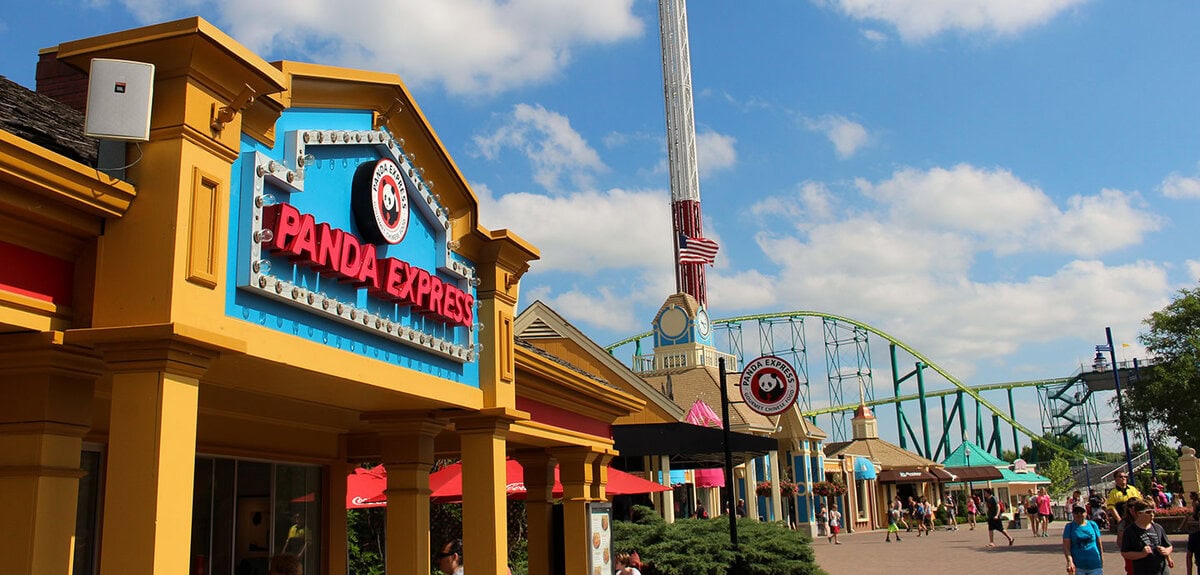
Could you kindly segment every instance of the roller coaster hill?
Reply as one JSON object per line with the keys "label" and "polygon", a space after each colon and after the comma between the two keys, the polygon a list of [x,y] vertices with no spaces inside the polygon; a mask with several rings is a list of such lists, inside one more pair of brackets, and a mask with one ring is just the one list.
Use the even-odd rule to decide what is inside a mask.
{"label": "roller coaster hill", "polygon": [[[1004,448],[1020,454],[1022,441],[1033,447],[1033,461],[1048,460],[1059,451],[1076,467],[1084,463],[1077,450],[1081,447],[1089,454],[1103,454],[1101,428],[1116,429],[1116,421],[1101,405],[1109,400],[1116,387],[1113,371],[1098,351],[1096,362],[1066,377],[968,386],[919,351],[878,328],[850,318],[817,311],[792,311],[716,319],[711,322],[718,353],[701,361],[715,361],[718,355],[739,366],[759,355],[774,355],[789,360],[802,380],[797,406],[803,415],[827,431],[831,442],[848,441],[849,420],[861,402],[875,409],[882,429],[888,415],[894,415],[899,446],[939,462],[952,451],[952,442],[972,441],[1001,458]],[[618,357],[632,351],[632,370],[649,375],[654,369],[653,353],[642,344],[653,339],[650,331],[612,343],[605,350]],[[1026,396],[1036,390],[1040,433],[1018,421],[1014,392]],[[879,395],[872,367],[872,347],[887,346],[891,381],[882,384],[887,392]],[[1145,362],[1119,362],[1116,371],[1123,387],[1136,384],[1138,377],[1150,377]],[[819,322],[822,341],[813,351],[823,357],[824,382],[819,382],[821,365],[810,362],[807,326]],[[1123,462],[1106,462],[1091,456],[1090,479],[1105,478]],[[931,421],[931,402],[938,402],[941,422]],[[1145,464],[1145,453],[1134,462],[1135,467]],[[974,418],[968,411],[969,402],[974,409]]]}

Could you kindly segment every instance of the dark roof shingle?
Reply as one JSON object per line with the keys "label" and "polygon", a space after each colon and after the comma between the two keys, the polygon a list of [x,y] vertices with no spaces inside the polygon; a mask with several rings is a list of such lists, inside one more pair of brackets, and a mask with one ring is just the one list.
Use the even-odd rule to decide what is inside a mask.
{"label": "dark roof shingle", "polygon": [[0,75],[0,128],[32,143],[86,165],[95,167],[99,140],[84,136],[84,114],[55,100],[28,89]]}

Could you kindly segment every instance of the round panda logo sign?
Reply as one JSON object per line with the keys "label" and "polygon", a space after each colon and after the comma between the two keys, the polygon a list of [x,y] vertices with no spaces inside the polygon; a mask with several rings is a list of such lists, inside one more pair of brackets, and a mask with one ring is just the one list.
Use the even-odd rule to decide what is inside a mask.
{"label": "round panda logo sign", "polygon": [[352,207],[360,232],[374,243],[399,244],[406,235],[410,217],[407,188],[404,175],[394,162],[387,158],[374,162],[365,162],[358,167],[353,180]]}
{"label": "round panda logo sign", "polygon": [[775,356],[762,356],[751,361],[745,366],[740,379],[740,389],[745,403],[754,411],[763,415],[778,415],[792,406],[798,395],[799,382],[796,372],[786,360]]}

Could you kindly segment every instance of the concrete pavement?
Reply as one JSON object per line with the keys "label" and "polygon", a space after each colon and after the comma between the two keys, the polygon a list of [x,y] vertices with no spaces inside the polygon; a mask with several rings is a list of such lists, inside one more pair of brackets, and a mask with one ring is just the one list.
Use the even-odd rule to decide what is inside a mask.
{"label": "concrete pavement", "polygon": [[[962,526],[958,531],[937,531],[929,536],[916,537],[916,533],[901,532],[902,542],[885,543],[886,531],[864,532],[839,536],[842,545],[830,545],[823,536],[816,538],[813,543],[817,564],[831,575],[901,575],[918,572],[923,575],[962,574],[1045,575],[1066,574],[1061,535],[1064,523],[1056,520],[1049,528],[1049,538],[1035,538],[1028,529],[1010,530],[1016,542],[1010,548],[1002,535],[996,534],[997,544],[996,548],[987,548],[988,536],[986,525],[980,524],[973,532]],[[1106,533],[1103,540],[1105,575],[1120,575],[1124,574],[1123,561],[1117,550],[1114,535]],[[1185,573],[1186,534],[1168,534],[1174,549],[1173,557],[1176,563],[1173,573]]]}

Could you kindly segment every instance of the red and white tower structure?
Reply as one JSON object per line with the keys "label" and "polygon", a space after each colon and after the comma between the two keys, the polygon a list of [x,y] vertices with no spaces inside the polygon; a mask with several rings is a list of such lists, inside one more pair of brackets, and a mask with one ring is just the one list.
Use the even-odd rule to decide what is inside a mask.
{"label": "red and white tower structure", "polygon": [[689,49],[685,0],[659,0],[660,32],[661,37],[669,167],[675,254],[677,292],[690,294],[703,306],[707,306],[705,266],[714,262],[718,244],[703,237],[700,200]]}

